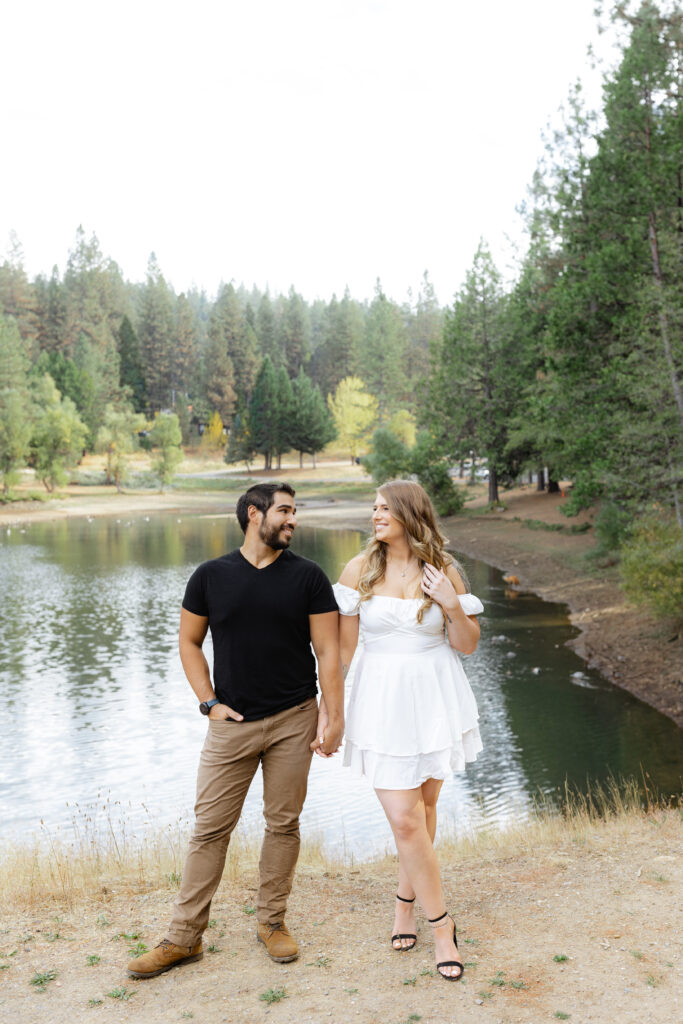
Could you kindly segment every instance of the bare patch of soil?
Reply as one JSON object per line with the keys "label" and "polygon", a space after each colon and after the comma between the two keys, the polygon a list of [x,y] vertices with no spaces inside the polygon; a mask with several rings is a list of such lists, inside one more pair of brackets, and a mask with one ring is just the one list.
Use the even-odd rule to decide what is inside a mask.
{"label": "bare patch of soil", "polygon": [[[133,1021],[155,1024],[193,1020],[200,1024],[250,1024],[273,1021],[319,1024],[410,1024],[539,1022],[563,1019],[594,1024],[667,1024],[679,1019],[681,921],[675,893],[680,885],[681,820],[677,813],[618,818],[577,831],[568,826],[553,827],[546,840],[477,847],[463,854],[441,852],[445,888],[459,927],[460,951],[467,965],[463,982],[447,983],[435,975],[429,927],[419,916],[417,949],[408,953],[393,953],[389,941],[397,867],[389,860],[328,872],[299,869],[287,921],[300,943],[299,961],[284,966],[272,963],[256,940],[254,875],[222,884],[213,906],[203,960],[144,982],[126,977],[127,950],[139,941],[151,946],[163,937],[173,898],[172,891],[103,891],[92,899],[64,908],[53,902],[27,913],[5,908],[0,939],[0,1020],[5,1024],[80,1024],[92,1021]],[[42,992],[31,980],[54,971]]]}

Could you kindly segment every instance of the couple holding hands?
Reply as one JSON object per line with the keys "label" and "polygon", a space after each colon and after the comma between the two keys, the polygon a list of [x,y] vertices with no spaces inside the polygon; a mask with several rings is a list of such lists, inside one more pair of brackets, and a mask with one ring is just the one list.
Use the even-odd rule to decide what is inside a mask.
{"label": "couple holding hands", "polygon": [[[481,602],[468,592],[463,571],[445,550],[433,507],[424,489],[412,481],[395,480],[381,486],[372,510],[372,535],[364,551],[349,562],[333,587],[318,564],[288,550],[296,524],[295,491],[286,483],[258,483],[239,498],[235,512],[245,537],[242,547],[198,567],[187,584],[181,612],[180,653],[186,676],[209,723],[198,772],[195,823],[171,923],[161,944],[127,964],[130,976],[146,979],[202,958],[202,935],[208,923],[211,901],[222,877],[229,842],[257,767],[262,766],[265,833],[260,858],[257,908],[258,938],[273,961],[285,963],[297,958],[299,948],[283,921],[299,850],[299,816],[304,803],[312,752],[326,759],[338,751],[344,730],[344,679],[363,632],[347,714],[343,765],[370,779],[394,834],[399,860],[398,883],[391,946],[400,953],[416,946],[415,900],[419,902],[432,928],[438,972],[447,980],[459,980],[464,969],[457,947],[456,924],[446,909],[434,844],[437,800],[444,779],[474,760],[481,749],[476,702],[456,652],[470,654],[478,645]],[[202,646],[209,628],[213,643],[213,680]],[[316,676],[323,694],[318,706]]]}

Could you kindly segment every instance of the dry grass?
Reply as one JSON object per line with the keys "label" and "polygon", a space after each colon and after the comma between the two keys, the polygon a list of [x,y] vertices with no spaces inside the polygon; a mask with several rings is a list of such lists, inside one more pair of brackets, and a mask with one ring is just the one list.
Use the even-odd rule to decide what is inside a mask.
{"label": "dry grass", "polygon": [[[23,842],[7,843],[0,847],[0,873],[4,881],[0,896],[0,908],[29,909],[51,899],[69,908],[80,900],[112,892],[162,890],[171,891],[178,888],[191,824],[186,819],[162,828],[148,827],[140,834],[123,820],[115,822],[107,809],[96,828],[88,814],[79,811],[73,818],[70,839],[41,826],[41,834]],[[539,800],[532,815],[512,828],[481,830],[461,837],[453,828],[442,828],[437,845],[443,858],[460,863],[472,859],[487,861],[570,844],[582,844],[609,819],[623,835],[645,818],[657,819],[668,811],[647,786],[634,780],[611,781],[591,786],[585,795],[567,789],[560,809],[545,799]],[[260,834],[249,835],[238,829],[231,839],[224,878],[235,883],[255,874],[259,858]],[[303,841],[299,866],[310,873],[339,872],[350,866],[350,859],[327,852],[322,835]]]}

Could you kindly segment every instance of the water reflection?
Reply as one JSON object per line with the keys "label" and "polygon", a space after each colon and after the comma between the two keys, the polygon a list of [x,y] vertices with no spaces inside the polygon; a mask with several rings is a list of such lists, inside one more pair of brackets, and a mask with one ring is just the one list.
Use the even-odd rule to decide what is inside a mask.
{"label": "water reflection", "polygon": [[[177,654],[178,615],[186,580],[196,565],[237,545],[242,537],[232,516],[157,516],[126,519],[69,520],[11,530],[0,539],[0,741],[3,753],[0,774],[0,818],[8,831],[19,834],[36,829],[41,819],[53,827],[68,825],[75,803],[84,809],[104,793],[135,822],[168,822],[191,813],[196,766],[205,728],[182,672]],[[590,672],[564,644],[573,634],[562,608],[523,594],[510,599],[499,572],[486,565],[465,560],[474,591],[486,605],[480,649],[466,664],[479,703],[485,752],[467,772],[446,781],[440,804],[461,829],[493,827],[524,815],[538,790],[551,793],[568,779],[577,784],[609,774],[638,774],[642,764],[664,792],[677,790],[680,771],[679,733],[673,723]],[[389,831],[373,792],[363,780],[352,779],[337,758],[328,763],[314,758],[304,825],[322,832],[329,844],[360,856],[389,844]],[[319,561],[333,580],[363,542],[358,532],[305,529],[298,530],[294,549]],[[260,781],[257,777],[244,810],[247,827],[261,824]]]}

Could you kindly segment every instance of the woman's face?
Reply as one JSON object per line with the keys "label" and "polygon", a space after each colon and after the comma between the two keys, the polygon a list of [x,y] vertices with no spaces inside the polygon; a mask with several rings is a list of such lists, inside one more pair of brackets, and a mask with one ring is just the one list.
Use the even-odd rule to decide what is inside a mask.
{"label": "woman's face", "polygon": [[388,543],[403,538],[405,534],[404,528],[398,520],[393,516],[385,499],[381,492],[378,490],[373,508],[372,521],[376,538],[384,543]]}

